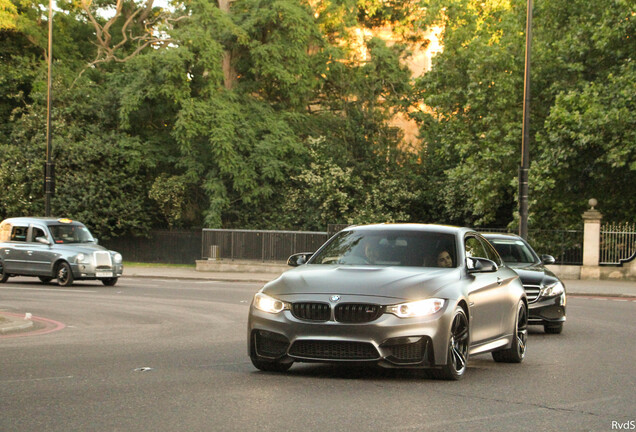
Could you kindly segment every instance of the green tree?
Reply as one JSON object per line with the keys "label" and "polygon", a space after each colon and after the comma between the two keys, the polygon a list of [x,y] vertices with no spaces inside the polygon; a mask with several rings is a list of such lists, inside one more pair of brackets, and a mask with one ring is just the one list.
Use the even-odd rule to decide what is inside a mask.
{"label": "green tree", "polygon": [[[635,180],[632,168],[634,137],[630,131],[633,124],[633,94],[634,13],[633,1],[617,0],[597,5],[581,0],[556,0],[548,2],[535,2],[532,51],[531,154],[531,227],[538,228],[580,226],[580,216],[589,197],[604,195],[606,208],[619,218],[626,218],[635,211],[619,194],[606,194],[612,181],[625,188]],[[418,82],[418,99],[429,108],[413,116],[420,121],[425,146],[423,154],[424,178],[429,179],[436,194],[424,193],[435,204],[428,209],[437,219],[465,224],[502,226],[515,223],[517,176],[521,137],[525,8],[525,1],[430,0],[423,3],[429,12],[423,24],[444,24],[443,41],[444,51],[434,58],[433,69]]]}

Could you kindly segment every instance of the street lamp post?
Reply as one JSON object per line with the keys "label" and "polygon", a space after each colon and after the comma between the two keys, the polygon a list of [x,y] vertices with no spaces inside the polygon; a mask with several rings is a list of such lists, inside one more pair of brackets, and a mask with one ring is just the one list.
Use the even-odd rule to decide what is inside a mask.
{"label": "street lamp post", "polygon": [[532,10],[533,4],[532,0],[527,0],[526,44],[525,61],[524,89],[523,112],[522,140],[521,153],[521,164],[519,168],[519,211],[520,217],[519,234],[522,238],[527,239],[528,231],[528,185],[530,158],[529,160],[530,137],[529,125],[530,121],[529,115],[530,109],[530,71],[531,65],[530,61],[532,32]]}
{"label": "street lamp post", "polygon": [[52,91],[52,55],[53,57],[52,44],[53,16],[53,0],[49,0],[49,20],[48,49],[48,72],[47,95],[47,136],[46,151],[45,174],[44,190],[45,198],[45,216],[51,216],[51,197],[54,192],[54,164],[52,160],[52,134],[51,117]]}

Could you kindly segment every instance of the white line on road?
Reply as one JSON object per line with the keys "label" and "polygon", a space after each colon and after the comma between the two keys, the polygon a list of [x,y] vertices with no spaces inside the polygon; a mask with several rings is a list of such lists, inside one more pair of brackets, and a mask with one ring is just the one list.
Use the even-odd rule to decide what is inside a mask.
{"label": "white line on road", "polygon": [[71,379],[75,377],[71,376],[58,376],[60,377],[56,377],[34,378],[24,379],[4,380],[0,380],[1,383],[9,383],[28,382],[46,381],[51,380],[58,380]]}
{"label": "white line on road", "polygon": [[83,293],[96,293],[97,291],[84,290],[74,289],[70,289],[48,288],[35,288],[17,287],[5,286],[1,289],[24,290],[39,291],[60,292]]}

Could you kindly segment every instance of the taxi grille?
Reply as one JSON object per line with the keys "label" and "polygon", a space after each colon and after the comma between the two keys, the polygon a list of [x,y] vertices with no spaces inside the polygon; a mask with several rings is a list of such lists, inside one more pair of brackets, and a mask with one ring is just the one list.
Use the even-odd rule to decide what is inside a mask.
{"label": "taxi grille", "polygon": [[289,350],[289,355],[301,358],[323,360],[375,360],[380,358],[376,348],[371,343],[361,342],[337,341],[319,340],[301,340],[295,342]]}
{"label": "taxi grille", "polygon": [[94,254],[96,267],[112,267],[112,265],[111,256],[109,252],[95,252]]}
{"label": "taxi grille", "polygon": [[541,286],[539,285],[524,285],[524,289],[529,303],[533,303],[533,302],[537,301],[538,298],[541,290]]}
{"label": "taxi grille", "polygon": [[316,302],[304,302],[300,303],[292,303],[292,314],[299,319],[317,321],[327,321],[330,319],[331,311],[329,304]]}
{"label": "taxi grille", "polygon": [[342,304],[335,307],[335,317],[336,321],[346,323],[364,323],[373,321],[379,317],[382,314],[383,310],[381,306],[373,304]]}

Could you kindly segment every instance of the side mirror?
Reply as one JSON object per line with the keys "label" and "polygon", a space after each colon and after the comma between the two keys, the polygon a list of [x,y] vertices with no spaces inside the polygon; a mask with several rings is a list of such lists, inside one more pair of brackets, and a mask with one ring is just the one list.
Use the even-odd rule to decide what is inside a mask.
{"label": "side mirror", "polygon": [[497,264],[489,259],[476,257],[468,257],[466,260],[468,271],[469,274],[474,273],[478,273],[497,272],[498,268]]}
{"label": "side mirror", "polygon": [[96,245],[100,243],[99,242],[97,238],[93,238],[94,241]]}
{"label": "side mirror", "polygon": [[51,244],[47,238],[42,236],[38,237],[37,236],[35,240],[40,243],[47,245],[49,245]]}
{"label": "side mirror", "polygon": [[542,263],[547,265],[554,264],[555,264],[556,261],[554,257],[550,255],[542,255],[541,258]]}
{"label": "side mirror", "polygon": [[313,254],[313,253],[306,252],[304,253],[299,253],[291,255],[288,259],[287,264],[288,265],[294,267],[296,267],[305,264]]}

